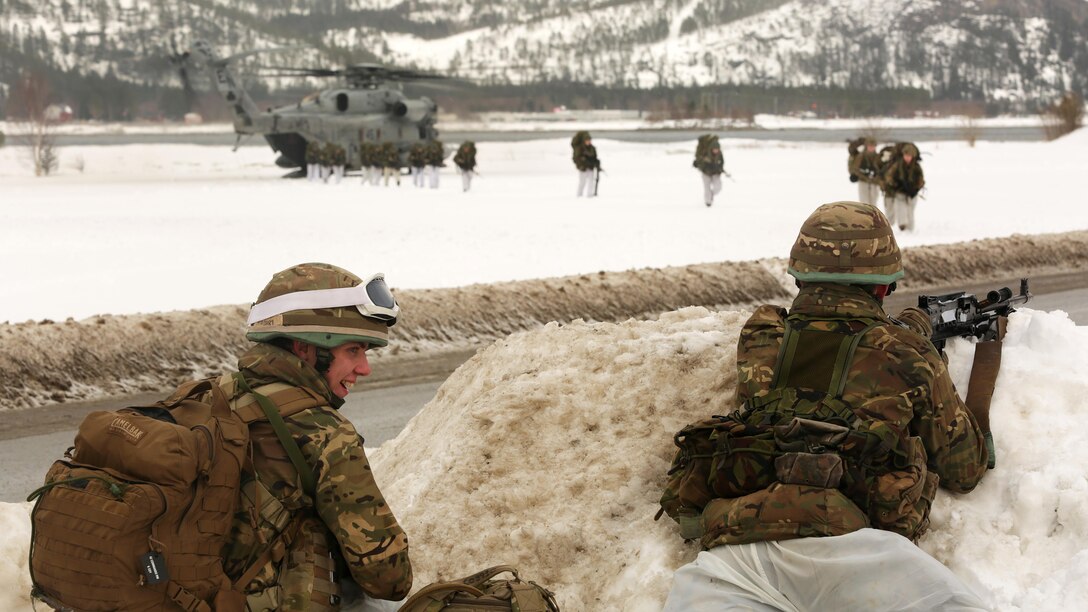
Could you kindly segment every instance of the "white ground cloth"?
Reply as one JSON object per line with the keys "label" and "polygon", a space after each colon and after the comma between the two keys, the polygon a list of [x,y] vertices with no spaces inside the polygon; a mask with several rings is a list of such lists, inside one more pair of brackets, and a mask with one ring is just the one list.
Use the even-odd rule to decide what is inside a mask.
{"label": "white ground cloth", "polygon": [[748,610],[760,612],[853,611],[961,611],[986,609],[982,601],[947,568],[900,535],[876,529],[865,529],[842,536],[801,539],[717,547],[699,554],[696,560],[677,569],[664,612],[694,612],[730,610]]}

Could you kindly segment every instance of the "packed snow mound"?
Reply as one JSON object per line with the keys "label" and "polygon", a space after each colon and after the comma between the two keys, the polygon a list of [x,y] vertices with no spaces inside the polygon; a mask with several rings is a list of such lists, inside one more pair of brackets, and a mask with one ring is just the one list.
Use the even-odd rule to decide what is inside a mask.
{"label": "packed snow mound", "polygon": [[[375,354],[374,363],[379,366],[424,353],[471,350],[514,332],[536,328],[551,321],[621,321],[631,317],[646,318],[685,306],[704,306],[712,309],[747,307],[757,302],[787,302],[793,291],[793,279],[786,275],[786,260],[774,258],[748,262],[720,262],[589,274],[438,289],[397,290],[396,295],[403,308],[400,322],[391,330],[392,346]],[[236,357],[250,346],[244,337],[248,305],[230,305],[195,310],[133,315],[103,315],[77,321],[0,324],[0,411],[139,392],[166,391],[186,381],[218,373],[234,366]],[[1088,268],[1088,230],[1055,234],[1027,235],[903,249],[907,276],[901,284],[904,291],[924,291],[927,287]]]}
{"label": "packed snow mound", "polygon": [[[371,453],[371,462],[389,503],[410,536],[417,588],[440,578],[455,578],[492,564],[509,563],[556,593],[564,610],[660,611],[675,569],[695,557],[697,546],[683,543],[672,520],[652,520],[674,449],[671,436],[686,423],[732,409],[735,384],[735,345],[747,313],[692,307],[664,314],[656,321],[552,324],[500,340],[465,363],[400,435]],[[998,463],[974,492],[963,496],[940,491],[933,508],[931,530],[918,544],[986,596],[992,608],[1004,611],[1077,610],[1088,598],[1088,482],[1082,467],[1088,463],[1088,431],[1083,426],[1083,398],[1088,397],[1088,327],[1074,325],[1063,312],[1043,313],[1024,308],[1012,315],[992,408]],[[27,504],[0,505],[0,609],[30,612],[27,552],[30,533]],[[949,343],[949,366],[958,389],[965,389],[973,352],[970,342]]]}
{"label": "packed snow mound", "polygon": [[[732,410],[736,380],[734,347],[748,312],[713,312],[696,306],[665,314],[655,321],[554,324],[500,340],[461,366],[399,436],[372,453],[372,463],[385,495],[409,535],[418,586],[506,562],[555,591],[563,610],[660,610],[676,568],[694,558],[698,547],[683,543],[670,519],[652,520],[674,449],[671,436],[687,423]],[[1088,482],[1082,468],[1088,461],[1088,433],[1082,425],[1083,398],[1088,396],[1088,328],[1075,326],[1063,312],[1045,313],[1024,309],[1013,314],[991,412],[999,462],[972,494],[955,495],[942,490],[933,509],[932,528],[919,544],[1003,610],[1068,610],[1088,600]],[[974,346],[959,339],[949,344],[950,368],[960,390],[965,392]]]}

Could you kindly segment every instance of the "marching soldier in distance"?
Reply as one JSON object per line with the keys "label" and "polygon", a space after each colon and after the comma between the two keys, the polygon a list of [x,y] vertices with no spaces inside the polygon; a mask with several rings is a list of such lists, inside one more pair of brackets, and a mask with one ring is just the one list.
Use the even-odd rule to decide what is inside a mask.
{"label": "marching soldier in distance", "polygon": [[320,168],[319,170],[321,144],[315,140],[311,140],[307,142],[305,150],[305,161],[307,165],[307,179],[312,182],[317,180],[320,174]]}
{"label": "marching soldier in distance", "polygon": [[707,207],[712,206],[714,198],[722,189],[721,176],[724,172],[724,161],[717,136],[707,134],[699,137],[696,154],[693,166],[701,172],[704,190],[704,202]]}
{"label": "marching soldier in distance", "polygon": [[579,180],[577,192],[577,196],[595,197],[597,193],[597,183],[601,169],[600,161],[590,135],[587,131],[579,131],[572,140],[573,156],[573,161],[579,174]]}
{"label": "marching soldier in distance", "polygon": [[470,141],[465,141],[459,147],[453,159],[454,163],[459,169],[462,180],[463,192],[467,192],[470,189],[472,177],[475,171],[476,164],[476,148],[474,142]]}
{"label": "marching soldier in distance", "polygon": [[924,175],[920,165],[921,157],[918,148],[912,143],[901,143],[895,147],[898,153],[884,172],[883,181],[886,207],[891,211],[889,222],[898,224],[898,228],[903,231],[912,231],[916,228],[914,214],[918,194],[925,185]]}
{"label": "marching soldier in distance", "polygon": [[432,140],[426,146],[424,159],[427,165],[427,169],[429,177],[429,185],[431,189],[437,189],[439,186],[439,168],[445,166],[444,162],[445,152],[443,143],[438,140]]}
{"label": "marching soldier in distance", "polygon": [[391,142],[385,142],[380,145],[379,157],[382,167],[382,171],[384,179],[384,185],[388,188],[391,177],[395,179],[396,185],[400,186],[400,155],[395,144]]}
{"label": "marching soldier in distance", "polygon": [[335,143],[330,145],[331,153],[330,157],[332,173],[334,183],[340,183],[345,173],[346,159],[346,153],[343,147]]}
{"label": "marching soldier in distance", "polygon": [[374,161],[373,158],[373,144],[369,142],[362,142],[360,146],[361,185],[364,185],[371,181]]}
{"label": "marching soldier in distance", "polygon": [[859,201],[876,206],[882,178],[882,165],[880,156],[876,151],[876,142],[871,138],[866,137],[851,142],[851,152],[848,163],[851,181],[858,183]]}
{"label": "marching soldier in distance", "polygon": [[418,142],[411,146],[408,156],[409,172],[410,172],[412,185],[418,188],[424,187],[424,170],[426,163],[426,152],[424,143]]}

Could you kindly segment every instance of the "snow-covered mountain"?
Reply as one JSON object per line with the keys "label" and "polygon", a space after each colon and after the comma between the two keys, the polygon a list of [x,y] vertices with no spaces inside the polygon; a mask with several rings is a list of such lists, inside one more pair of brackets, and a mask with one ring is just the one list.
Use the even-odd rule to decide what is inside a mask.
{"label": "snow-covered mountain", "polygon": [[1088,2],[1082,0],[143,0],[0,0],[0,80],[9,82],[21,66],[44,66],[70,74],[93,74],[141,85],[179,85],[178,71],[168,58],[184,51],[193,39],[206,38],[226,53],[276,46],[303,45],[275,57],[275,64],[325,65],[374,60],[443,71],[486,82],[519,84],[554,80],[590,82],[603,86],[637,88],[739,85],[860,89],[915,88],[928,91],[935,99],[976,99],[1011,108],[1032,109],[1070,90],[1088,94]]}

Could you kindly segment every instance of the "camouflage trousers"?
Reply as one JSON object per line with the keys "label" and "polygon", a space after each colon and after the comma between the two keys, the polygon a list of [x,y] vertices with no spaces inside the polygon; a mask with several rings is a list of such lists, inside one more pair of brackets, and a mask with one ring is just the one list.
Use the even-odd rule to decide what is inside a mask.
{"label": "camouflage trousers", "polygon": [[463,170],[460,170],[462,182],[463,191],[466,192],[470,190],[472,179],[473,171],[461,169]]}
{"label": "camouflage trousers", "polygon": [[799,612],[833,610],[899,611],[920,612],[935,610],[950,611],[980,611],[988,609],[980,598],[946,567],[917,547],[907,538],[891,532],[868,528],[840,536],[759,542],[748,544],[719,546],[700,553],[696,560],[678,569],[663,612],[697,612],[739,609],[760,612]]}
{"label": "camouflage trousers", "polygon": [[880,186],[876,183],[863,180],[859,180],[857,184],[859,193],[858,198],[858,202],[866,203],[875,206],[877,206],[878,199],[881,191]]}

